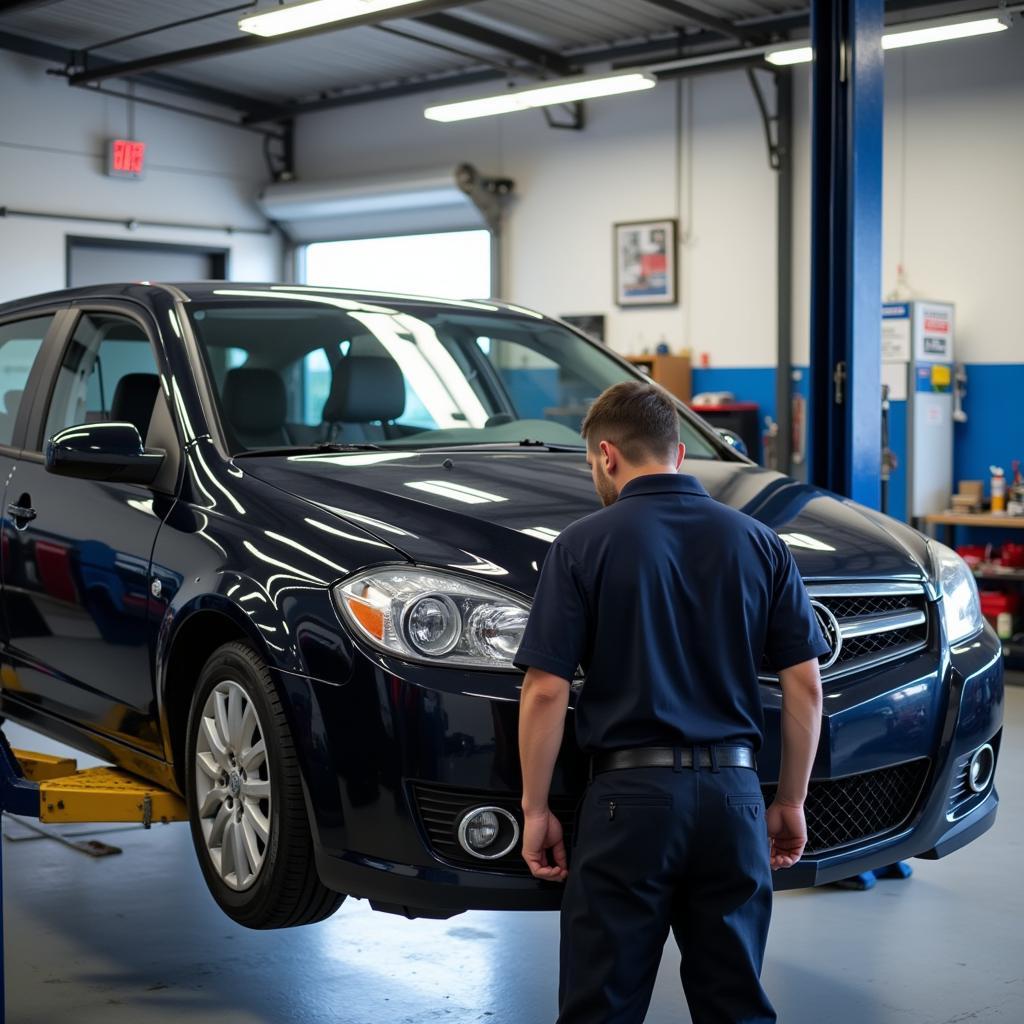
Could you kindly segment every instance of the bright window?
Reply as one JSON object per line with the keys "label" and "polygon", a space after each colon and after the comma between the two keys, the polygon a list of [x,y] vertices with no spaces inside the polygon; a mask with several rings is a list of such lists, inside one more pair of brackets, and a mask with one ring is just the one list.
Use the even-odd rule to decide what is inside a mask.
{"label": "bright window", "polygon": [[487,297],[491,294],[490,234],[486,229],[314,243],[307,246],[305,256],[305,284],[374,291],[385,291],[454,299]]}

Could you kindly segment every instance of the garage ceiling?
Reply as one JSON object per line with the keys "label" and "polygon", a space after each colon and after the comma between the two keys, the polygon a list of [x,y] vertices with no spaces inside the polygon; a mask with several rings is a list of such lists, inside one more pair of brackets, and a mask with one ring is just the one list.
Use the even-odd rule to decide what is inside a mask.
{"label": "garage ceiling", "polygon": [[[143,63],[89,84],[109,86],[111,78],[164,88],[233,107],[253,122],[282,118],[310,110],[491,79],[525,81],[566,74],[595,64],[632,63],[675,54],[736,47],[743,42],[779,38],[807,24],[807,0],[487,0],[439,3],[421,17],[387,18],[379,24],[333,29],[314,35],[259,47],[237,29],[238,16],[257,5],[223,0],[0,0],[0,47],[49,58],[64,67],[92,72],[128,62]],[[896,0],[890,11],[923,7],[919,0]],[[198,57],[185,51],[213,44],[215,51]],[[230,53],[215,47],[222,42],[234,48]]]}

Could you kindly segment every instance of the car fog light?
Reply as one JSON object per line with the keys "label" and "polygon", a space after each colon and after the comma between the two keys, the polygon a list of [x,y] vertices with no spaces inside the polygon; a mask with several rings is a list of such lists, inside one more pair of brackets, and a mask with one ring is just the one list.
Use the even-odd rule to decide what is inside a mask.
{"label": "car fog light", "polygon": [[981,793],[989,786],[994,772],[995,756],[993,747],[986,743],[975,752],[970,761],[968,779],[970,787],[975,793]]}
{"label": "car fog light", "polygon": [[458,829],[458,837],[461,847],[468,853],[477,858],[491,860],[507,855],[517,844],[520,832],[519,825],[514,816],[505,809],[491,806],[476,808],[467,812],[461,819]]}
{"label": "car fog light", "polygon": [[490,811],[482,811],[475,814],[467,821],[466,838],[469,846],[478,851],[482,851],[492,844],[497,837],[499,829],[499,823],[495,814]]}

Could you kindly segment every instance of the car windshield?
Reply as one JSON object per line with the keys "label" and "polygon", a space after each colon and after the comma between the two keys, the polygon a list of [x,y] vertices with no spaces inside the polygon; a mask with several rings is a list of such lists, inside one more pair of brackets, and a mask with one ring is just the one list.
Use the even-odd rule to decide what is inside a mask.
{"label": "car windshield", "polygon": [[[537,314],[511,314],[487,303],[388,304],[386,296],[378,304],[319,293],[222,289],[214,301],[188,303],[187,310],[216,392],[224,435],[232,453],[329,445],[415,448],[531,442],[556,446],[581,446],[579,427],[590,404],[607,386],[636,376],[598,346]],[[681,413],[680,434],[691,458],[718,458],[713,442]]]}

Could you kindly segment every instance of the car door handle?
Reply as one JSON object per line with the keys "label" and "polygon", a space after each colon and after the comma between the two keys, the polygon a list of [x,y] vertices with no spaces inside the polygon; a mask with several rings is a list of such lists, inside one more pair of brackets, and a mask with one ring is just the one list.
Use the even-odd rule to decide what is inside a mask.
{"label": "car door handle", "polygon": [[33,507],[20,505],[15,503],[12,503],[7,506],[7,512],[15,522],[16,527],[21,528],[30,521],[36,518],[37,512]]}

